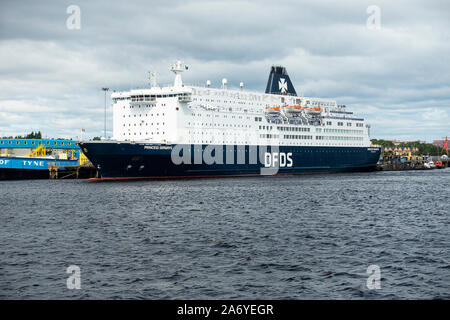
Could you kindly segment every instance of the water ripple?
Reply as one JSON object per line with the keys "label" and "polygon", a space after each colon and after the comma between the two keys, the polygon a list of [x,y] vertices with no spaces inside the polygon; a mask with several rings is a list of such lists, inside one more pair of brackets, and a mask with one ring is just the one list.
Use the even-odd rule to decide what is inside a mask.
{"label": "water ripple", "polygon": [[[448,204],[450,169],[427,171],[271,177],[113,183],[93,183],[81,180],[65,181],[0,181],[0,299],[324,299],[449,299],[450,277],[450,242]],[[366,286],[368,266],[374,264],[381,268],[381,290],[369,290]],[[81,290],[68,290],[66,268],[77,264],[81,269]]]}

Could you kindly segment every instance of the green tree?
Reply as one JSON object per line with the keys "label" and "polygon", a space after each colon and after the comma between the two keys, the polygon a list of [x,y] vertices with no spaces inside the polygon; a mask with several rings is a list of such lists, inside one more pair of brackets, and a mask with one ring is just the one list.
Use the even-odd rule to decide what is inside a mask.
{"label": "green tree", "polygon": [[394,143],[393,142],[389,140],[377,139],[371,139],[372,144],[381,146],[382,147],[395,147]]}
{"label": "green tree", "polygon": [[428,143],[422,143],[418,141],[410,142],[403,142],[396,146],[392,141],[380,139],[372,139],[371,142],[375,145],[379,145],[384,148],[393,148],[398,147],[405,148],[403,147],[417,148],[418,150],[417,154],[426,155],[436,156],[440,154],[440,148],[432,144]]}

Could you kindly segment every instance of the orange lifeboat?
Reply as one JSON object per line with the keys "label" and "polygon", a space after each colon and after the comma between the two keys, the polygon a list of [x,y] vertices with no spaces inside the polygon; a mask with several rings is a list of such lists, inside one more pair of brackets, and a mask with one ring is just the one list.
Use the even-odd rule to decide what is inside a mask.
{"label": "orange lifeboat", "polygon": [[285,111],[288,113],[297,113],[302,112],[300,111],[306,108],[301,106],[295,105],[291,105],[293,106],[284,106]]}
{"label": "orange lifeboat", "polygon": [[285,107],[284,105],[284,111],[285,113],[288,117],[292,116],[296,116],[300,114],[304,108],[304,107],[297,105],[292,105],[290,106],[286,105]]}
{"label": "orange lifeboat", "polygon": [[305,107],[297,105],[292,105],[294,106],[285,106],[284,108],[288,110],[303,110],[320,112],[322,111],[322,108],[318,107]]}
{"label": "orange lifeboat", "polygon": [[280,113],[280,107],[272,107],[268,106],[270,107],[266,107],[266,113],[267,115],[278,116]]}
{"label": "orange lifeboat", "polygon": [[315,111],[321,112],[322,110],[322,108],[318,107],[307,107],[306,109],[310,110]]}
{"label": "orange lifeboat", "polygon": [[297,106],[293,105],[295,106],[285,106],[285,108],[290,109],[297,109],[300,110],[305,108],[301,106]]}

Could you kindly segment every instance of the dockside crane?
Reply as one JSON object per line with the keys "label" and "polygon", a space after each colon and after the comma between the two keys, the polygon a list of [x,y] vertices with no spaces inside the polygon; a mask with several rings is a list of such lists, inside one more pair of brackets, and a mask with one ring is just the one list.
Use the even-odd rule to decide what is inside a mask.
{"label": "dockside crane", "polygon": [[437,168],[443,168],[446,166],[448,166],[448,137],[446,136],[447,137],[443,137],[443,146],[441,151],[439,155],[438,154],[438,159],[435,164]]}
{"label": "dockside crane", "polygon": [[443,142],[444,140],[442,151],[441,149],[441,154],[444,154],[444,150],[445,150],[445,154],[448,156],[449,155],[448,150],[448,138],[447,136],[442,138],[444,139]]}

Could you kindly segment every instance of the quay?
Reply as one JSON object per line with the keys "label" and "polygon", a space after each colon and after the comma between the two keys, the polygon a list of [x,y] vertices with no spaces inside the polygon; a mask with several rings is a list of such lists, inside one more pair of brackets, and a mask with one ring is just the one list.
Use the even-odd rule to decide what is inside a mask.
{"label": "quay", "polygon": [[418,148],[403,147],[394,148],[384,148],[381,152],[380,159],[377,164],[377,169],[385,171],[412,170],[442,169],[443,168],[449,167],[449,158],[445,155],[441,157],[418,155]]}
{"label": "quay", "polygon": [[77,165],[55,166],[49,166],[49,179],[81,179],[98,178],[98,173],[96,169],[91,163],[84,165]]}
{"label": "quay", "polygon": [[416,162],[400,162],[394,161],[390,163],[382,163],[377,164],[377,170],[388,171],[413,170],[424,170],[441,168],[445,168],[450,166],[448,159],[447,161],[442,161],[442,167],[428,168],[427,168],[422,164],[424,163]]}
{"label": "quay", "polygon": [[78,146],[77,141],[72,140],[54,139],[40,139],[4,138],[0,140],[0,180],[27,179],[67,179],[71,178],[78,179],[96,177],[96,170],[89,161]]}

